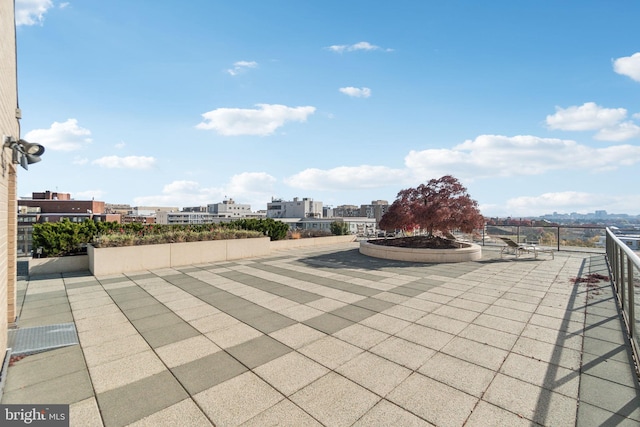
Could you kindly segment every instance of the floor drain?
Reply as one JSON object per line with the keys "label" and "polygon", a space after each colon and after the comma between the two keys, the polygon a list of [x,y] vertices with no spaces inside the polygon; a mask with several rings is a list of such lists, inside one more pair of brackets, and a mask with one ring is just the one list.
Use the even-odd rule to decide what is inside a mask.
{"label": "floor drain", "polygon": [[63,324],[58,324],[9,330],[8,335],[8,345],[12,350],[12,356],[26,355],[45,351],[67,346],[79,344],[75,326],[75,323],[65,323]]}

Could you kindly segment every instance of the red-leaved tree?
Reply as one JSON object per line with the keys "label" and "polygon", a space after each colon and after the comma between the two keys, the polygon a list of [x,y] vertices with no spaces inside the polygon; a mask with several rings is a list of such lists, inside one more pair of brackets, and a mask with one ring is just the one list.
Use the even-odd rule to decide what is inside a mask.
{"label": "red-leaved tree", "polygon": [[387,230],[399,228],[405,230],[418,226],[427,231],[428,235],[432,236],[437,232],[447,234],[454,230],[470,233],[483,226],[484,219],[479,210],[477,202],[470,198],[465,187],[453,176],[447,175],[437,179],[432,179],[426,184],[422,184],[415,188],[408,188],[399,192],[396,199],[381,219],[380,228]]}
{"label": "red-leaved tree", "polygon": [[400,203],[396,200],[388,209],[386,213],[382,217],[379,223],[379,228],[386,231],[397,230],[402,230],[403,232],[410,231],[416,228],[416,224],[411,223],[409,219],[410,217],[410,213],[406,204]]}

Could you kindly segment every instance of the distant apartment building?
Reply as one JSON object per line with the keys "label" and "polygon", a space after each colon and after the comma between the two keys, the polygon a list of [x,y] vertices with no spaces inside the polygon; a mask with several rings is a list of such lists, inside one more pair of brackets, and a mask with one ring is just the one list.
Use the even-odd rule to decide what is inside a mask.
{"label": "distant apartment building", "polygon": [[171,212],[161,211],[156,213],[156,223],[161,224],[181,224],[185,225],[190,224],[207,224],[216,222],[217,216],[213,214],[198,212]]}
{"label": "distant apartment building", "polygon": [[241,218],[255,216],[257,215],[252,215],[251,206],[248,204],[239,204],[235,202],[232,198],[230,198],[220,203],[210,204],[207,205],[207,212],[218,216],[222,218]]}
{"label": "distant apartment building", "polygon": [[359,217],[374,218],[378,224],[382,217],[389,209],[389,205],[387,201],[383,200],[376,200],[371,202],[371,204],[364,204],[359,206],[353,205],[340,205],[333,209],[333,216],[339,218],[346,218]]}
{"label": "distant apartment building", "polygon": [[184,212],[200,212],[204,213],[208,212],[207,206],[196,206],[192,207],[183,207],[182,210]]}
{"label": "distant apartment building", "polygon": [[120,223],[125,224],[138,223],[143,224],[151,224],[156,223],[156,216],[131,215],[127,214],[128,215],[121,215]]}
{"label": "distant apartment building", "polygon": [[32,199],[22,199],[18,200],[18,207],[35,207],[40,208],[40,212],[44,214],[105,214],[105,203],[101,201],[89,200],[73,200],[69,193],[62,193],[46,191],[47,192],[32,192]]}
{"label": "distant apartment building", "polygon": [[160,212],[178,212],[181,210],[177,207],[173,207],[141,206],[136,206],[131,209],[131,215],[148,216],[154,216]]}
{"label": "distant apartment building", "polygon": [[119,214],[123,216],[127,215],[131,215],[132,211],[131,205],[127,204],[119,204],[105,203],[105,213],[112,214]]}
{"label": "distant apartment building", "polygon": [[337,217],[335,218],[303,218],[294,223],[289,224],[291,229],[308,230],[316,230],[330,232],[331,230],[331,223],[338,222],[347,224],[350,235],[351,234],[362,236],[371,236],[375,235],[376,229],[376,223],[375,218],[357,217]]}
{"label": "distant apartment building", "polygon": [[323,202],[315,202],[310,198],[306,198],[300,199],[296,197],[291,201],[285,201],[281,199],[274,199],[269,203],[267,203],[267,217],[276,219],[277,218],[322,218],[323,212]]}
{"label": "distant apartment building", "polygon": [[376,200],[371,202],[371,204],[361,205],[360,210],[360,216],[371,218],[375,218],[376,222],[379,223],[382,217],[388,210],[390,206],[386,200]]}
{"label": "distant apartment building", "polygon": [[342,218],[351,217],[357,217],[361,216],[360,207],[353,205],[340,205],[333,209],[333,216]]}

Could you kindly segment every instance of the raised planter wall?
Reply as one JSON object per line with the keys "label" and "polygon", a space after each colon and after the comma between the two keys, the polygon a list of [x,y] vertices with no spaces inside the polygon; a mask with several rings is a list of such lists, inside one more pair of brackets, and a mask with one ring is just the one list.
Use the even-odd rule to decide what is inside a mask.
{"label": "raised planter wall", "polygon": [[29,270],[29,275],[33,275],[54,274],[68,272],[85,271],[89,270],[89,255],[80,255],[74,256],[48,258],[28,258]]}
{"label": "raised planter wall", "polygon": [[356,240],[356,236],[348,235],[275,241],[271,242],[268,237],[260,238],[223,240],[196,242],[101,248],[88,247],[88,255],[64,257],[29,259],[29,275],[50,274],[89,270],[93,275],[102,276],[138,271],[176,267],[263,256],[267,255],[273,251],[352,242]]}
{"label": "raised planter wall", "polygon": [[89,269],[93,275],[99,276],[151,269],[159,269],[171,266],[171,251],[170,244],[158,244],[156,245],[132,246],[108,248],[95,248],[90,245],[88,246],[89,264]]}
{"label": "raised planter wall", "polygon": [[89,262],[89,269],[93,275],[102,276],[137,271],[176,267],[220,261],[239,259],[266,255],[270,252],[269,237],[262,238],[240,239],[163,244],[119,247],[115,248],[95,248],[90,245],[88,246]]}
{"label": "raised planter wall", "polygon": [[359,252],[365,255],[378,258],[393,260],[414,262],[433,263],[450,263],[480,260],[482,256],[481,247],[473,243],[468,247],[456,249],[423,249],[407,248],[378,245],[361,240]]}
{"label": "raised planter wall", "polygon": [[270,242],[268,237],[263,237],[259,238],[239,239],[195,242],[171,244],[171,256],[170,267],[182,266],[207,263],[211,262],[233,260],[267,255],[270,251]]}

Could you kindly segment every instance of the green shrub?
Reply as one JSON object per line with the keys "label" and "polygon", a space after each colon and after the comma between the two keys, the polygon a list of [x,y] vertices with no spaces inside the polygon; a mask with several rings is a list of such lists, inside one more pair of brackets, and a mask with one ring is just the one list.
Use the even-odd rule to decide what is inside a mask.
{"label": "green shrub", "polygon": [[262,219],[241,219],[229,223],[211,224],[183,225],[145,224],[138,223],[122,224],[114,222],[95,222],[87,219],[82,223],[74,223],[66,218],[59,222],[51,223],[34,224],[33,237],[33,248],[42,248],[42,257],[52,257],[86,253],[86,246],[91,243],[96,247],[109,247],[218,240],[229,239],[250,238],[269,236],[271,240],[281,240],[286,238],[289,228],[287,224],[270,218]]}
{"label": "green shrub", "polygon": [[349,231],[349,227],[348,223],[335,221],[330,224],[330,229],[332,234],[335,235],[346,235],[350,234]]}
{"label": "green shrub", "polygon": [[286,238],[289,227],[286,223],[269,218],[262,219],[248,218],[243,218],[229,223],[228,226],[237,228],[238,229],[250,230],[262,232],[264,236],[269,236],[272,241],[277,240],[281,240]]}
{"label": "green shrub", "polygon": [[83,226],[83,224],[73,223],[66,217],[61,222],[51,223],[34,224],[33,237],[33,248],[43,248],[41,253],[43,257],[52,257],[70,255],[82,253],[86,250],[86,245],[90,238],[86,233],[91,233],[90,226]]}

